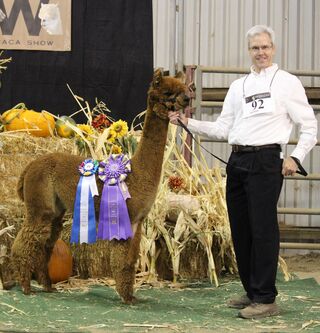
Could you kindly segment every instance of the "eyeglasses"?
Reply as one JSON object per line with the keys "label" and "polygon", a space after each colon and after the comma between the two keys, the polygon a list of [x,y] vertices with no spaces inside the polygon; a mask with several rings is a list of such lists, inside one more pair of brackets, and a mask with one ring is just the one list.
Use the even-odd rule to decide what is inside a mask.
{"label": "eyeglasses", "polygon": [[248,48],[255,53],[257,53],[260,51],[258,50],[264,51],[268,51],[272,49],[273,47],[273,45],[264,45],[260,46],[255,46]]}

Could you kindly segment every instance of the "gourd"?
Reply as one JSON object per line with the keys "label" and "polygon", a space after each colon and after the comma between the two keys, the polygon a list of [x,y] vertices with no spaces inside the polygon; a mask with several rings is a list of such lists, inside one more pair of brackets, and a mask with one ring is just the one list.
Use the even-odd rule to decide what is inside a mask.
{"label": "gourd", "polygon": [[68,124],[69,123],[74,126],[76,126],[76,123],[73,118],[66,116],[62,116],[56,120],[56,122],[55,126],[57,134],[61,137],[65,138],[69,138],[73,136],[74,135],[74,131],[73,130]]}
{"label": "gourd", "polygon": [[72,255],[70,250],[68,246],[62,239],[58,239],[55,244],[48,265],[48,271],[50,279],[53,284],[63,281],[68,280],[72,273]]}
{"label": "gourd", "polygon": [[2,115],[2,122],[5,131],[11,131],[24,130],[28,131],[32,135],[38,137],[47,137],[54,133],[53,132],[55,125],[55,120],[53,116],[49,113],[45,111],[39,112],[29,109],[22,102],[11,109],[6,111]]}

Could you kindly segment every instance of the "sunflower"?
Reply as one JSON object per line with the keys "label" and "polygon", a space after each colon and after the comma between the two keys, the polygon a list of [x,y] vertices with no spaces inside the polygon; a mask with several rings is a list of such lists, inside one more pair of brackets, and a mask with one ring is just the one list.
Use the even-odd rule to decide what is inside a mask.
{"label": "sunflower", "polygon": [[117,121],[111,124],[110,129],[110,131],[114,131],[116,134],[116,138],[119,138],[125,136],[128,132],[128,127],[127,122],[124,121],[120,119],[120,120]]}
{"label": "sunflower", "polygon": [[111,149],[112,154],[121,154],[122,152],[122,148],[118,145],[114,144],[113,146],[112,144],[112,151]]}
{"label": "sunflower", "polygon": [[108,133],[107,142],[110,143],[114,143],[116,138],[117,138],[117,135],[115,131],[110,128]]}
{"label": "sunflower", "polygon": [[[82,124],[77,124],[77,128],[82,131],[82,133],[86,139],[92,140],[93,139],[92,137],[94,133],[94,131],[90,125]],[[76,136],[79,137],[79,135]]]}

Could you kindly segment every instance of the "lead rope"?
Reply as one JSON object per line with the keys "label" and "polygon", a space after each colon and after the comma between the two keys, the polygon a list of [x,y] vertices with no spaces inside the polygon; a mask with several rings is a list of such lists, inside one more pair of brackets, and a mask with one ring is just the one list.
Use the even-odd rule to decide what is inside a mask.
{"label": "lead rope", "polygon": [[238,167],[239,166],[234,166],[225,161],[221,158],[211,152],[207,149],[197,140],[196,139],[192,133],[182,122],[179,118],[177,120],[180,125],[190,136],[199,146],[212,156],[226,165],[228,165],[231,167],[236,168],[243,171],[249,172],[251,171],[246,168]]}
{"label": "lead rope", "polygon": [[[243,171],[250,172],[250,170],[249,169],[236,166],[234,166],[225,161],[208,150],[203,146],[200,144],[198,140],[196,140],[192,133],[182,122],[179,118],[177,120],[180,125],[190,136],[199,146],[212,156],[217,159],[223,163],[232,167]],[[296,157],[290,156],[295,162],[297,164],[298,168],[299,169],[295,172],[297,173],[304,176],[307,176],[308,174],[301,164],[299,160]]]}

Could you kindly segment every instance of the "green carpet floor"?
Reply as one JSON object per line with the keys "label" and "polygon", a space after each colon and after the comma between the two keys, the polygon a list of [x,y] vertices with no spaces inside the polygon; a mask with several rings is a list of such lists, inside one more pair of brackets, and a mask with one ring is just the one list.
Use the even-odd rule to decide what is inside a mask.
{"label": "green carpet floor", "polygon": [[227,308],[225,304],[227,299],[243,293],[238,279],[232,278],[220,279],[221,285],[217,288],[205,282],[188,284],[186,288],[179,289],[166,287],[156,288],[145,285],[139,288],[135,294],[139,301],[134,305],[128,306],[121,303],[119,297],[112,288],[99,285],[90,287],[85,291],[45,293],[40,290],[30,296],[24,296],[18,286],[10,291],[0,291],[0,332],[28,332],[32,333],[65,332],[90,332],[94,333],[119,332],[193,332],[197,333],[218,332],[320,332],[320,287],[314,279],[294,280],[285,283],[280,276],[277,283],[279,294],[277,300],[282,312],[276,317],[258,320],[245,320],[237,317],[237,310]]}

